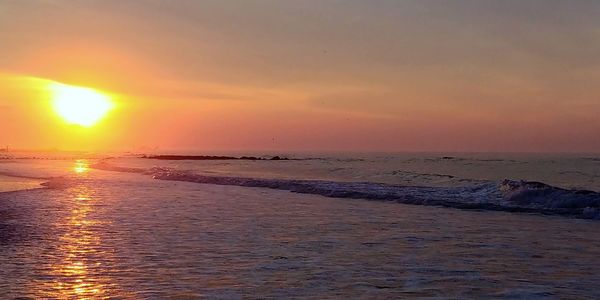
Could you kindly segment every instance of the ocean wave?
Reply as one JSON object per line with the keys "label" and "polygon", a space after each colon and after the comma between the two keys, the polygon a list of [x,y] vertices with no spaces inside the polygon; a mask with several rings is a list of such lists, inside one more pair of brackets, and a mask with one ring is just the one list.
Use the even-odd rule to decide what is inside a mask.
{"label": "ocean wave", "polygon": [[504,200],[520,205],[533,206],[539,206],[554,209],[567,209],[600,208],[600,193],[594,191],[584,190],[575,190],[565,189],[548,185],[540,182],[526,181],[520,181],[504,180],[499,188],[504,192]]}
{"label": "ocean wave", "polygon": [[450,179],[455,178],[455,176],[446,174],[428,173],[420,173],[409,171],[400,170],[396,170],[391,172],[392,175],[402,175],[406,176],[423,177],[433,177],[446,178]]}
{"label": "ocean wave", "polygon": [[451,162],[460,163],[464,165],[470,165],[484,163],[512,164],[527,164],[527,161],[522,161],[514,159],[502,158],[476,158],[470,157],[448,156],[440,156],[438,157],[412,158],[405,160],[405,161],[410,163],[421,162],[430,163]]}
{"label": "ocean wave", "polygon": [[581,218],[600,219],[600,193],[586,190],[572,190],[564,189],[537,182],[508,180],[501,182],[476,182],[466,186],[452,187],[407,186],[368,182],[342,182],[319,180],[270,179],[226,176],[213,176],[197,174],[192,172],[166,168],[157,168],[146,169],[115,166],[104,161],[90,166],[97,169],[113,171],[145,174],[151,176],[155,179],[222,185],[267,188],[329,197],[389,201],[408,204],[441,206],[454,208],[537,213],[571,216]]}
{"label": "ocean wave", "polygon": [[392,175],[398,175],[403,177],[404,178],[419,178],[431,180],[432,179],[458,179],[456,176],[447,174],[429,173],[421,173],[410,171],[399,170],[395,170],[390,173]]}
{"label": "ocean wave", "polygon": [[580,159],[593,162],[597,162],[600,163],[600,158],[598,157],[584,157]]}
{"label": "ocean wave", "polygon": [[468,184],[485,183],[490,181],[476,179],[464,178],[448,174],[438,173],[421,173],[412,171],[400,170],[395,170],[391,172],[385,173],[383,175],[388,175],[397,176],[398,179],[404,181],[408,183],[415,181],[427,184],[428,183],[438,185],[441,183],[450,184]]}
{"label": "ocean wave", "polygon": [[585,177],[590,178],[600,178],[600,174],[595,174],[579,171],[562,171],[557,173],[564,175],[576,175]]}

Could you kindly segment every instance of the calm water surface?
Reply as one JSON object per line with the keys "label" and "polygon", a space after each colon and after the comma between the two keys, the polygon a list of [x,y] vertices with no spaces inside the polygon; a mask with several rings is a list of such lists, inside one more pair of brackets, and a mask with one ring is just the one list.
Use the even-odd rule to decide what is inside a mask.
{"label": "calm water surface", "polygon": [[404,297],[463,298],[554,298],[587,299],[600,298],[597,285],[600,280],[600,222],[535,215],[470,211],[360,200],[338,199],[263,189],[152,180],[141,175],[88,170],[83,162],[70,167],[73,180],[62,188],[0,194],[0,298],[26,297],[41,298],[99,298],[114,297],[133,299],[179,297],[183,298],[350,297],[381,298]]}

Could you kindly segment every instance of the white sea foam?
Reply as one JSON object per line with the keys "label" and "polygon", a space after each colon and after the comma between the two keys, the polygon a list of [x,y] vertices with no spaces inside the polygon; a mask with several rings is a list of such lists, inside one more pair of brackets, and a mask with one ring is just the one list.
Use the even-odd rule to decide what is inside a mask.
{"label": "white sea foam", "polygon": [[[236,176],[222,176],[206,175],[174,168],[156,167],[146,169],[133,167],[116,166],[104,160],[92,166],[93,168],[121,172],[137,173],[149,175],[156,179],[210,184],[268,188],[282,190],[286,190],[297,193],[315,194],[328,197],[391,201],[408,204],[440,206],[467,209],[477,209],[519,212],[534,212],[548,214],[555,214],[594,219],[600,219],[600,193],[586,190],[572,190],[551,186],[543,183],[528,181],[505,180],[501,182],[476,180],[462,186],[443,187],[437,186],[417,186],[399,185],[371,182],[354,182],[319,180],[280,179],[270,178],[259,178]],[[431,174],[422,174],[423,177],[435,176]],[[413,171],[410,176],[416,176]],[[449,175],[443,175],[447,177],[454,177]]]}

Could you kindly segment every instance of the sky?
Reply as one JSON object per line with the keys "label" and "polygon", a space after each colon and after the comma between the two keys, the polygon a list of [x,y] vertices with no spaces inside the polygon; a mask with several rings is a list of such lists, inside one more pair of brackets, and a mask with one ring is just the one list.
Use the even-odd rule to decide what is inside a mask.
{"label": "sky", "polygon": [[[25,149],[100,150],[139,151],[146,149],[174,150],[311,151],[600,152],[600,1],[511,0],[501,1],[368,0],[262,1],[255,0],[203,1],[115,1],[4,0],[0,4],[0,144]],[[48,81],[88,87],[112,94],[117,105],[104,119],[90,128],[67,124],[53,113],[43,87]]]}

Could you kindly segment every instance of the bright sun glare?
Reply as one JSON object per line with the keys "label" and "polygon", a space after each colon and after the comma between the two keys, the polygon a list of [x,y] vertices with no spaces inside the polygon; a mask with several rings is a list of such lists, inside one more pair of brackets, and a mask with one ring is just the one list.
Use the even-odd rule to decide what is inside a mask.
{"label": "bright sun glare", "polygon": [[58,83],[52,83],[50,87],[54,109],[66,122],[87,127],[94,125],[103,117],[104,117],[113,106],[110,96],[101,93],[93,89],[74,86]]}

